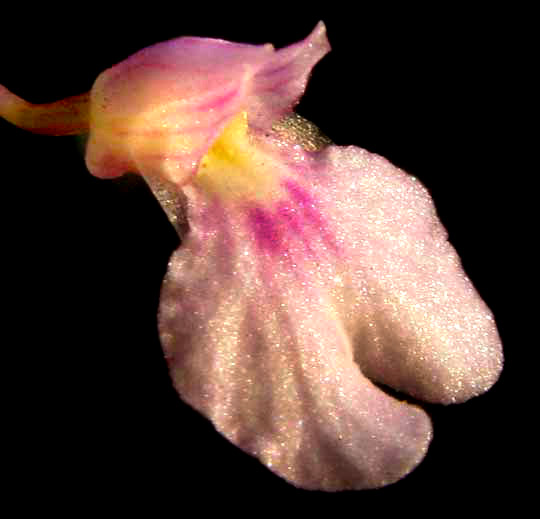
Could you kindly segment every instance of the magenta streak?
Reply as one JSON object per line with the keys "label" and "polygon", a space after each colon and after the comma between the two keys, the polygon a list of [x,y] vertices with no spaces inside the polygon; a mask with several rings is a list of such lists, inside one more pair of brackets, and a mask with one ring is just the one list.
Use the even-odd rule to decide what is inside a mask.
{"label": "magenta streak", "polygon": [[283,90],[286,86],[290,85],[292,81],[290,78],[285,78],[268,85],[263,88],[261,88],[259,92],[266,92]]}
{"label": "magenta streak", "polygon": [[[258,89],[259,92],[264,92],[283,89],[283,87],[290,84],[298,79],[293,68],[291,67],[285,66],[275,70],[270,73],[263,74],[264,82],[260,81],[261,85]],[[290,71],[286,69],[291,68]]]}
{"label": "magenta streak", "polygon": [[[266,80],[271,77],[276,75],[280,75],[282,74],[288,69],[292,66],[290,61],[289,61],[284,64],[280,64],[280,65],[274,68],[269,70],[265,70],[260,73],[257,74],[257,79],[262,76]],[[289,75],[291,73],[290,69],[289,71]]]}
{"label": "magenta streak", "polygon": [[313,247],[314,240],[321,236],[323,243],[337,253],[338,248],[335,238],[327,228],[326,223],[318,210],[314,201],[310,195],[295,182],[289,180],[283,183],[292,199],[279,202],[274,211],[258,207],[252,208],[248,214],[249,224],[255,238],[256,243],[260,250],[274,254],[287,252],[289,248],[289,242],[294,237],[299,238],[303,244],[303,249],[308,256],[315,257],[316,251]]}
{"label": "magenta streak", "polygon": [[256,242],[260,249],[272,253],[278,253],[282,248],[282,233],[278,225],[276,217],[268,211],[259,207],[255,207],[249,211],[248,215],[249,223],[254,234]]}
{"label": "magenta streak", "polygon": [[206,100],[201,104],[195,107],[194,106],[194,110],[202,111],[206,111],[220,109],[227,103],[237,96],[239,88],[235,87],[235,88],[228,92],[220,96],[218,96],[210,100]]}
{"label": "magenta streak", "polygon": [[305,230],[302,224],[301,218],[298,211],[287,202],[283,201],[278,206],[277,213],[279,218],[284,221],[287,228],[296,236],[301,238],[306,251],[310,256],[314,256],[314,251],[312,248],[308,238],[305,233]]}
{"label": "magenta streak", "polygon": [[303,216],[302,221],[305,225],[305,227],[314,227],[322,236],[323,240],[327,246],[337,252],[338,247],[334,237],[331,232],[328,231],[326,223],[320,213],[316,208],[315,202],[306,190],[302,189],[298,184],[290,180],[284,181],[284,186],[291,196],[292,200],[298,204],[299,209],[299,213]]}

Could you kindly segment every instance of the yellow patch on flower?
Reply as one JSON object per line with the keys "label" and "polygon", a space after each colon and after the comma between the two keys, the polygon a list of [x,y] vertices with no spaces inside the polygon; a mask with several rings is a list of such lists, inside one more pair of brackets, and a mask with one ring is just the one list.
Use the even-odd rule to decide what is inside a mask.
{"label": "yellow patch on flower", "polygon": [[249,132],[246,112],[241,112],[229,123],[201,161],[194,183],[205,190],[225,198],[259,200],[266,200],[274,194],[279,192],[279,182],[278,166],[268,155],[256,147]]}

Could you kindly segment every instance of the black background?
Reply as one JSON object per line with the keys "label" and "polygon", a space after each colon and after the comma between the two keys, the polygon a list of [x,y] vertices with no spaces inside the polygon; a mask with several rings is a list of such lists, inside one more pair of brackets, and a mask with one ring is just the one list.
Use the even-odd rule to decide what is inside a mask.
{"label": "black background", "polygon": [[47,102],[88,90],[99,73],[145,46],[182,35],[209,36],[250,43],[272,42],[277,48],[304,38],[321,18],[325,21],[333,50],[317,67],[297,111],[314,122],[338,144],[354,144],[383,155],[422,180],[431,191],[441,217],[471,279],[494,313],[505,348],[506,366],[501,379],[489,393],[458,406],[426,406],[434,421],[434,439],[424,463],[401,482],[380,490],[329,494],[295,489],[222,438],[205,419],[180,401],[170,383],[155,327],[160,285],[170,253],[178,246],[177,237],[151,194],[140,183],[103,181],[90,177],[74,139],[33,136],[0,120],[3,228],[4,361],[6,442],[3,469],[22,508],[32,503],[62,508],[150,503],[175,515],[185,513],[192,504],[201,513],[216,505],[232,511],[258,513],[275,504],[284,513],[298,505],[306,514],[312,506],[365,513],[367,505],[382,513],[397,506],[407,513],[437,513],[451,505],[474,504],[481,509],[506,502],[521,503],[528,477],[517,467],[532,454],[524,392],[517,391],[530,344],[522,340],[524,303],[518,296],[515,267],[511,264],[524,248],[515,228],[524,217],[517,201],[526,180],[516,161],[524,145],[515,145],[511,116],[520,100],[514,84],[521,69],[520,47],[514,36],[526,16],[478,9],[418,10],[360,6],[355,12],[335,7],[294,12],[276,5],[253,7],[253,14],[231,4],[219,12],[206,5],[197,13],[158,3],[140,10],[128,5],[119,16],[87,6],[87,12],[19,12],[4,18],[0,82],[31,102]]}

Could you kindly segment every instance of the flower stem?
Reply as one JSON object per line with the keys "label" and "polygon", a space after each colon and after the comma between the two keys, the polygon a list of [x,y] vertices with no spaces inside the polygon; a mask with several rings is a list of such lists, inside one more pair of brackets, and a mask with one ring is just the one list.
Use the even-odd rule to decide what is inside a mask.
{"label": "flower stem", "polygon": [[32,104],[22,99],[0,85],[0,116],[16,126],[34,133],[57,136],[78,134],[87,132],[89,128],[89,92],[54,102],[43,104]]}

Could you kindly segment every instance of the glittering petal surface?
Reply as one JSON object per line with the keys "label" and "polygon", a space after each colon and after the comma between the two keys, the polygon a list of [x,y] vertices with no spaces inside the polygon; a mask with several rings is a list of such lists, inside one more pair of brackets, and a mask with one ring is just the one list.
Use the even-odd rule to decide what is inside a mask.
{"label": "glittering petal surface", "polygon": [[[456,252],[447,240],[447,234],[437,216],[429,194],[419,181],[396,168],[383,158],[353,147],[339,148],[329,148],[327,156],[337,186],[326,186],[319,192],[322,198],[329,187],[338,202],[335,223],[347,253],[347,290],[354,290],[343,311],[354,339],[355,358],[364,373],[372,379],[430,402],[451,403],[464,401],[489,389],[498,378],[502,365],[502,353],[500,341],[492,315],[477,293],[464,272]],[[328,206],[329,214],[335,213]]]}
{"label": "glittering petal surface", "polygon": [[[373,385],[361,372],[353,359],[353,345],[344,320],[338,314],[343,292],[335,278],[345,272],[335,265],[336,252],[344,244],[336,242],[321,228],[316,209],[308,206],[294,192],[270,209],[247,207],[240,209],[226,203],[202,201],[194,191],[189,197],[190,231],[180,249],[174,254],[162,291],[160,318],[161,337],[175,386],[185,400],[212,420],[218,430],[239,447],[256,456],[271,469],[295,484],[307,488],[331,490],[375,487],[392,482],[410,471],[423,457],[431,436],[430,420],[421,409],[398,402]],[[301,178],[288,179],[301,191]]]}
{"label": "glittering petal surface", "polygon": [[282,158],[281,188],[271,204],[237,204],[224,199],[207,199],[197,186],[187,190],[190,231],[180,249],[173,255],[161,294],[160,329],[174,384],[184,399],[211,419],[222,434],[297,486],[329,490],[378,487],[394,481],[409,472],[423,458],[431,437],[430,421],[422,410],[389,397],[369,380],[378,381],[426,400],[445,403],[464,400],[487,389],[497,379],[502,363],[500,344],[491,315],[467,279],[439,221],[426,189],[417,181],[380,157],[356,148],[329,147],[316,153],[278,140],[266,145],[266,151]]}

